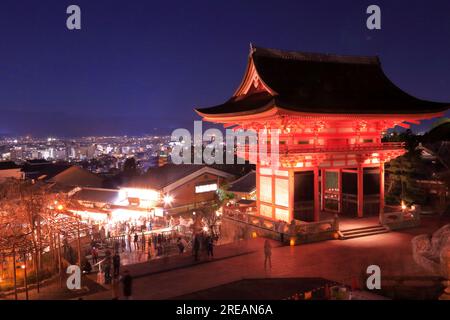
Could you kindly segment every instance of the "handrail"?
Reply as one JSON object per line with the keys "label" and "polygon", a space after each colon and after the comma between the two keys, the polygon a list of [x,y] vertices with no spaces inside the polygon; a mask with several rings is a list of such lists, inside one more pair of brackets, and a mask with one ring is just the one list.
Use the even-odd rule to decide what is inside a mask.
{"label": "handrail", "polygon": [[[278,221],[262,216],[252,214],[238,208],[230,208],[224,207],[223,213],[227,218],[259,227],[268,230],[279,233],[283,233],[287,235],[308,234],[318,233],[328,231],[339,231],[339,223],[337,219],[331,219],[314,222],[307,222],[295,220],[295,224],[283,222],[282,224]],[[272,227],[267,227],[268,225]]]}
{"label": "handrail", "polygon": [[[279,145],[279,153],[291,153],[295,152],[308,153],[337,152],[358,152],[367,151],[386,150],[390,150],[403,149],[406,143],[400,142],[382,142],[384,143],[368,144],[360,145],[324,146],[311,147],[307,146],[297,145]],[[246,145],[245,148],[245,152],[251,151],[250,146]],[[271,149],[269,145],[266,152],[271,153]]]}
{"label": "handrail", "polygon": [[397,206],[392,206],[386,205],[385,210],[380,216],[380,223],[388,225],[394,223],[400,223],[408,221],[412,221],[419,222],[420,220],[420,216],[421,208],[417,204],[415,210],[407,209],[403,210]]}
{"label": "handrail", "polygon": [[230,219],[252,225],[260,228],[279,233],[283,233],[287,234],[286,227],[287,223],[283,223],[284,225],[283,230],[280,230],[280,222],[272,219],[267,218],[263,216],[255,215],[239,208],[233,207],[235,208],[230,208],[224,207],[223,212],[225,217]]}

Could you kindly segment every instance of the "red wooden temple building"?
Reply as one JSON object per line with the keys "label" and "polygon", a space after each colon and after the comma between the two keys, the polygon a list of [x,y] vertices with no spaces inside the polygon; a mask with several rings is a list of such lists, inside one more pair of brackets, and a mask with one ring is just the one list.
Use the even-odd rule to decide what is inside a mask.
{"label": "red wooden temple building", "polygon": [[279,166],[276,170],[267,162],[257,161],[257,205],[259,214],[277,220],[291,221],[295,219],[305,221],[319,221],[323,210],[358,217],[382,213],[384,209],[384,163],[404,153],[404,149],[401,143],[386,143],[381,141],[382,135],[390,128],[397,126],[408,128],[410,124],[419,124],[420,120],[442,116],[450,104],[426,101],[416,98],[403,91],[390,81],[383,71],[378,57],[344,56],[275,50],[251,46],[245,76],[232,97],[224,104],[195,110],[206,121],[223,124],[228,128],[237,128],[246,130],[277,129],[279,133]]}

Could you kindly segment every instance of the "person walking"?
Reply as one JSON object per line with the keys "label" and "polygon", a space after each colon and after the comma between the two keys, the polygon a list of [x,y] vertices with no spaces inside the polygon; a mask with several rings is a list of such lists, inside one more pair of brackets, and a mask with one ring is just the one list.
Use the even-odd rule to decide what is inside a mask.
{"label": "person walking", "polygon": [[158,243],[156,247],[157,256],[162,256],[163,252],[163,248],[161,243]]}
{"label": "person walking", "polygon": [[111,266],[112,264],[111,253],[108,249],[105,253],[105,258],[103,262],[104,269],[105,283],[106,284],[110,284],[111,282]]}
{"label": "person walking", "polygon": [[152,244],[152,235],[149,235],[148,240],[148,260],[152,259],[151,258]]}
{"label": "person walking", "polygon": [[139,241],[138,243],[139,237],[137,233],[135,233],[134,236],[134,245],[135,251],[139,250]]}
{"label": "person walking", "polygon": [[179,250],[179,253],[180,255],[184,253],[184,249],[185,249],[183,244],[181,240],[181,237],[178,237],[177,242],[177,246]]}
{"label": "person walking", "polygon": [[200,240],[198,235],[196,235],[194,239],[194,241],[193,248],[195,261],[198,261],[199,252],[200,248]]}
{"label": "person walking", "polygon": [[116,240],[118,239],[114,240],[114,251],[117,252],[119,251],[120,244],[118,240]]}
{"label": "person walking", "polygon": [[186,251],[186,249],[188,246],[188,244],[186,240],[184,239],[186,238],[181,238],[181,240],[180,241],[184,248]]}
{"label": "person walking", "polygon": [[153,237],[152,242],[153,240],[153,244],[154,250],[156,250],[158,241],[158,238],[156,234],[154,234]]}
{"label": "person walking", "polygon": [[116,251],[113,257],[113,274],[114,278],[117,278],[119,276],[120,272],[120,256],[117,251]]}
{"label": "person walking", "polygon": [[128,248],[130,252],[132,251],[131,244],[132,243],[131,240],[131,233],[129,233],[127,237],[127,242]]}
{"label": "person walking", "polygon": [[124,270],[124,274],[121,280],[123,288],[123,295],[126,300],[131,300],[132,298],[132,288],[133,280],[128,270]]}
{"label": "person walking", "polygon": [[145,234],[143,231],[141,234],[141,249],[144,253],[145,251],[146,243]]}
{"label": "person walking", "polygon": [[264,243],[264,253],[265,255],[264,268],[267,269],[267,262],[269,262],[269,268],[272,268],[271,261],[272,248],[270,243],[269,240],[266,239]]}
{"label": "person walking", "polygon": [[93,246],[91,252],[92,260],[92,264],[95,265],[98,261],[98,252],[95,246]]}
{"label": "person walking", "polygon": [[213,237],[212,236],[208,236],[207,241],[207,253],[208,257],[214,258],[213,257],[214,241]]}
{"label": "person walking", "polygon": [[280,241],[283,246],[284,242],[284,238],[285,222],[281,220],[278,223],[278,224],[277,228],[280,235]]}
{"label": "person walking", "polygon": [[124,252],[126,248],[126,243],[125,236],[124,236],[122,237],[121,238],[121,252]]}

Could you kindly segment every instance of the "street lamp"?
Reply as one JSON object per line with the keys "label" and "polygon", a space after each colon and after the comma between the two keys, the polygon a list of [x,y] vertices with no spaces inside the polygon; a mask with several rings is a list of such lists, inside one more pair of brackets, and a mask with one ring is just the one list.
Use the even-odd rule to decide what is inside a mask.
{"label": "street lamp", "polygon": [[170,205],[172,203],[173,199],[173,197],[169,195],[165,195],[163,199],[163,200],[166,205]]}

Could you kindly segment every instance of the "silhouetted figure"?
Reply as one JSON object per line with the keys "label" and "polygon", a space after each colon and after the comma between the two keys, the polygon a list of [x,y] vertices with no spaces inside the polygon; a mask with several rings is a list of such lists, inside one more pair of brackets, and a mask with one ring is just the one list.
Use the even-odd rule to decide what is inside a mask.
{"label": "silhouetted figure", "polygon": [[112,279],[111,274],[111,266],[112,264],[111,253],[108,249],[105,253],[105,258],[103,263],[104,269],[105,280],[105,284],[110,284]]}
{"label": "silhouetted figure", "polygon": [[267,262],[269,262],[269,267],[272,268],[271,261],[272,248],[270,243],[269,240],[266,239],[264,245],[264,249],[265,259],[264,264],[265,270],[267,267]]}
{"label": "silhouetted figure", "polygon": [[135,250],[139,250],[139,241],[138,243],[139,238],[137,233],[135,233],[134,238],[134,242]]}
{"label": "silhouetted figure", "polygon": [[113,272],[114,278],[117,278],[119,276],[120,272],[120,256],[117,251],[116,251],[113,257]]}
{"label": "silhouetted figure", "polygon": [[200,248],[200,240],[197,234],[194,239],[193,249],[194,253],[195,261],[198,261],[198,257]]}
{"label": "silhouetted figure", "polygon": [[184,250],[184,246],[181,240],[181,238],[180,236],[177,240],[177,244],[179,251],[180,256],[182,253],[183,255]]}
{"label": "silhouetted figure", "polygon": [[88,274],[92,271],[92,267],[91,264],[88,259],[86,259],[84,264],[83,267],[83,272],[87,274]]}
{"label": "silhouetted figure", "polygon": [[95,246],[93,247],[92,248],[91,253],[92,259],[92,263],[95,264],[98,262],[98,252]]}
{"label": "silhouetted figure", "polygon": [[145,251],[146,243],[145,235],[144,232],[142,232],[141,237],[141,247],[142,251]]}
{"label": "silhouetted figure", "polygon": [[124,298],[128,300],[132,299],[132,284],[133,280],[128,270],[124,270],[124,275],[121,280],[122,282],[123,288],[123,292]]}
{"label": "silhouetted figure", "polygon": [[131,238],[131,234],[128,234],[127,238],[128,242],[127,240],[128,244],[128,247],[130,252],[132,251],[131,244],[132,246]]}
{"label": "silhouetted figure", "polygon": [[207,239],[207,253],[208,257],[214,258],[213,257],[214,241],[212,236],[209,236]]}

